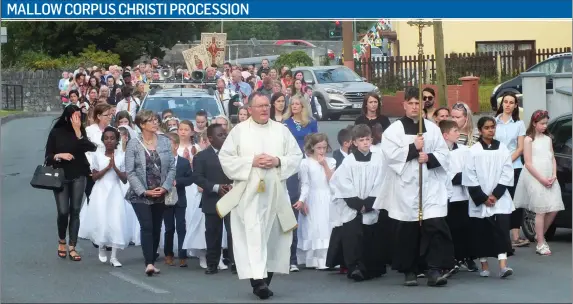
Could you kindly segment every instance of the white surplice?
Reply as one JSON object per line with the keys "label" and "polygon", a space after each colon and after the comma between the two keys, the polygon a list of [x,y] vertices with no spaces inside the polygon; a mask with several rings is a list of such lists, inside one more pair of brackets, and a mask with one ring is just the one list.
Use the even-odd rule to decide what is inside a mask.
{"label": "white surplice", "polygon": [[[486,195],[491,195],[498,184],[510,187],[514,185],[514,171],[511,159],[511,154],[504,144],[500,144],[498,150],[485,150],[481,143],[476,143],[470,149],[470,156],[464,167],[462,175],[462,184],[467,187],[479,186]],[[506,191],[497,201],[493,207],[489,207],[484,204],[477,206],[470,197],[469,200],[469,216],[475,218],[487,218],[497,214],[511,214],[515,209],[512,199],[508,191]]]}
{"label": "white surplice", "polygon": [[[267,272],[289,273],[290,249],[292,241],[292,231],[296,226],[296,221],[290,203],[286,187],[286,179],[297,172],[302,158],[302,153],[295,139],[288,129],[280,123],[270,120],[264,125],[257,123],[250,118],[234,127],[229,134],[219,152],[219,157],[223,171],[234,183],[233,187],[239,189],[244,188],[243,192],[231,191],[224,198],[238,202],[236,206],[230,211],[230,219],[233,238],[233,251],[239,279],[262,279],[267,277]],[[254,156],[262,153],[280,158],[280,167],[269,169],[252,168]],[[262,179],[265,185],[265,191],[260,194],[257,190]],[[295,223],[290,227],[284,227],[286,223]]]}
{"label": "white surplice", "polygon": [[[409,222],[418,221],[419,201],[419,164],[417,158],[406,161],[409,150],[409,145],[413,143],[417,135],[406,134],[402,120],[396,120],[384,133],[381,144],[381,149],[384,155],[384,178],[374,205],[374,209],[384,209],[388,211],[389,217],[400,221]],[[423,183],[422,187],[423,199],[422,204],[423,220],[447,216],[447,202],[448,198],[447,183],[448,176],[447,172],[449,165],[449,150],[440,130],[431,120],[424,119],[424,124],[427,132],[423,133],[424,143],[423,153],[432,153],[441,166],[433,169],[427,169],[427,163],[422,166]]]}
{"label": "white surplice", "polygon": [[450,202],[454,202],[467,201],[469,198],[467,187],[462,185],[451,185],[452,180],[458,173],[462,173],[463,177],[463,170],[465,165],[469,160],[470,152],[468,147],[464,145],[460,144],[456,144],[457,148],[450,151],[450,164],[448,172],[448,180],[451,186]]}
{"label": "white surplice", "polygon": [[[350,208],[343,199],[357,197],[360,199],[364,199],[378,195],[381,182],[384,176],[383,171],[383,157],[378,150],[371,150],[372,154],[370,161],[365,162],[357,161],[354,154],[350,153],[334,173],[330,181],[330,187],[333,194],[333,198],[330,215],[330,220],[332,227],[338,227],[353,220],[357,215],[357,210]],[[372,225],[378,222],[379,210],[376,209],[369,212],[363,213],[362,222],[365,225]]]}

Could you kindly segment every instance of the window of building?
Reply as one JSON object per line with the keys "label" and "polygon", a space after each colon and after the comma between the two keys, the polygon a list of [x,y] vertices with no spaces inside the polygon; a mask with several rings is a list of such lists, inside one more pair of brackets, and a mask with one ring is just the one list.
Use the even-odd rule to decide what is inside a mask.
{"label": "window of building", "polygon": [[532,41],[476,41],[476,52],[509,52],[516,51],[533,50],[535,47],[535,41],[531,40]]}

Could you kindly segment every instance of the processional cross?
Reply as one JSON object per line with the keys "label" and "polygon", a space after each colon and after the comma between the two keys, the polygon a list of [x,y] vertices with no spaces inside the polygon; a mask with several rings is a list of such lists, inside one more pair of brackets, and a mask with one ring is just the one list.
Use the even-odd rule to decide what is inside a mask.
{"label": "processional cross", "polygon": [[[429,21],[417,20],[415,21],[408,21],[407,24],[411,26],[415,26],[418,27],[419,40],[418,45],[418,76],[419,98],[420,103],[419,108],[418,118],[419,126],[418,136],[423,136],[423,111],[422,94],[423,64],[423,58],[424,54],[423,47],[423,40],[422,35],[424,27],[429,27],[433,25],[433,22]],[[422,196],[423,176],[423,164],[420,163],[419,166],[419,208],[418,217],[420,226],[422,225],[423,217],[423,200]]]}
{"label": "processional cross", "polygon": [[207,51],[211,56],[212,61],[211,64],[216,63],[216,58],[219,53],[219,52],[224,51],[226,50],[223,48],[218,47],[216,43],[216,38],[214,37],[212,37],[212,41],[210,45],[207,47]]}

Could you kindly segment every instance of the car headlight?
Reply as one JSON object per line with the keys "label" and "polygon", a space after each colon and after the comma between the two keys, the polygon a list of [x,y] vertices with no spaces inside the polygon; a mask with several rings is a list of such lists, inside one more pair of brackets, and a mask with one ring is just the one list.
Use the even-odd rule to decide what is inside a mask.
{"label": "car headlight", "polygon": [[339,90],[330,88],[326,88],[325,91],[325,92],[329,94],[334,94],[343,95],[346,93],[343,91]]}
{"label": "car headlight", "polygon": [[372,92],[373,93],[379,96],[380,96],[380,90],[377,86]]}
{"label": "car headlight", "polygon": [[492,96],[495,95],[495,94],[500,87],[501,85],[502,84],[498,85],[494,88],[492,92]]}

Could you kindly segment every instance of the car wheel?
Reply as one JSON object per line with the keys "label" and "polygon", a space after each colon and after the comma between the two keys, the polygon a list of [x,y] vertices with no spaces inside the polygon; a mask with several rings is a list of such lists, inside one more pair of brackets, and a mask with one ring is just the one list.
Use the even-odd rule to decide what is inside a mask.
{"label": "car wheel", "polygon": [[536,214],[535,213],[528,210],[524,210],[524,212],[522,224],[522,229],[523,233],[527,239],[531,242],[535,242],[535,218]]}
{"label": "car wheel", "polygon": [[[523,233],[527,239],[531,242],[535,242],[535,238],[536,234],[535,229],[535,219],[536,213],[528,210],[524,210],[524,213],[522,225],[522,229]],[[556,231],[556,225],[551,225],[545,234],[546,241],[551,241],[554,236]]]}
{"label": "car wheel", "polygon": [[335,114],[331,114],[330,116],[330,120],[335,121],[336,121],[340,120],[341,114],[337,114],[339,113]]}

